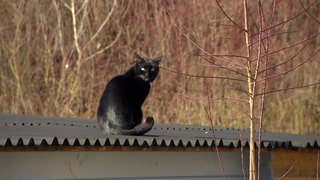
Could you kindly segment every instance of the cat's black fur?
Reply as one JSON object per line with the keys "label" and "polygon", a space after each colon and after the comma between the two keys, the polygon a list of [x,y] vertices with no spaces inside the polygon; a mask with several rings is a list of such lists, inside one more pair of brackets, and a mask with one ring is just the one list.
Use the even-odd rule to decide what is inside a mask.
{"label": "cat's black fur", "polygon": [[106,87],[100,100],[97,115],[98,122],[104,134],[110,134],[137,135],[142,135],[149,131],[153,127],[154,123],[153,117],[148,117],[145,123],[141,123],[143,115],[141,107],[150,90],[150,84],[156,77],[159,71],[159,64],[162,58],[162,56],[152,59],[142,58],[136,54],[137,61],[135,65],[128,70],[125,74],[117,76],[110,80]]}

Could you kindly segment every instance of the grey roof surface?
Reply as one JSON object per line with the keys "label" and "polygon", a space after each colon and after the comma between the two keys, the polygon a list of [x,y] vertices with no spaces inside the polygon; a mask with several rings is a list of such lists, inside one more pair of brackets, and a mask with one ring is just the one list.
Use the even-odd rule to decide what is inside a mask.
{"label": "grey roof surface", "polygon": [[[214,147],[215,143],[220,147],[228,148],[241,147],[241,146],[248,147],[249,143],[249,130],[232,129],[224,128],[214,128],[214,134],[215,138],[213,138],[213,133],[210,127],[204,126],[179,125],[167,124],[156,124],[152,130],[143,136],[104,135],[100,131],[98,123],[94,120],[70,118],[52,117],[24,115],[12,114],[0,114],[0,147],[31,146],[94,146],[98,147],[103,146],[118,146],[141,147]],[[274,133],[262,132],[262,147],[265,148],[310,149],[320,149],[320,136],[293,135],[293,134]]]}

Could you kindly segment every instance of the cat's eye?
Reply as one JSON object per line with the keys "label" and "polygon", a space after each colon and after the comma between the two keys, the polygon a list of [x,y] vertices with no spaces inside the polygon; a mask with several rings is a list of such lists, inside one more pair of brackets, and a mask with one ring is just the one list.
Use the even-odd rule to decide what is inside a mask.
{"label": "cat's eye", "polygon": [[153,67],[149,70],[153,72],[154,70],[155,72],[155,68]]}
{"label": "cat's eye", "polygon": [[142,67],[139,69],[143,72],[147,71],[145,69],[145,68]]}

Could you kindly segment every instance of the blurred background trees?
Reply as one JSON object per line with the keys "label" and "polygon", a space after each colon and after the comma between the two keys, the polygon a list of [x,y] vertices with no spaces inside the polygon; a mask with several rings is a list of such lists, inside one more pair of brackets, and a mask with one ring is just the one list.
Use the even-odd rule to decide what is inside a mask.
{"label": "blurred background trees", "polygon": [[[241,28],[244,24],[243,5],[242,1],[220,1],[220,8],[215,1],[199,0],[151,1],[99,1],[74,1],[0,1],[0,111],[6,113],[16,113],[71,117],[94,118],[99,99],[107,81],[116,75],[124,72],[135,63],[134,51],[145,57],[155,57],[161,54],[165,57],[161,63],[162,68],[143,107],[144,116],[153,115],[158,123],[175,123],[209,125],[205,107],[210,93],[213,122],[214,126],[242,128],[248,128],[246,85],[245,55],[246,49],[245,37]],[[263,123],[264,130],[305,134],[319,134],[320,122],[320,63],[319,59],[320,1],[267,1],[263,3],[265,20],[276,25],[265,38],[269,38],[268,63],[265,108]],[[256,3],[248,2],[249,11],[250,43],[253,47],[257,42],[259,14]],[[227,18],[221,9],[233,20]],[[253,48],[253,55],[259,53]]]}

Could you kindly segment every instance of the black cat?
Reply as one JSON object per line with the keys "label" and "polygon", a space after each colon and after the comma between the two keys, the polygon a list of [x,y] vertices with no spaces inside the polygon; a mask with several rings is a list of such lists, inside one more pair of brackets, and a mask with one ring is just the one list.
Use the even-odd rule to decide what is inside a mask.
{"label": "black cat", "polygon": [[145,123],[141,123],[143,114],[141,108],[142,105],[149,92],[151,83],[156,77],[159,71],[159,64],[162,58],[162,56],[152,59],[143,58],[136,54],[135,55],[138,60],[135,65],[128,70],[125,74],[117,76],[110,80],[106,87],[100,100],[97,115],[98,122],[104,134],[110,134],[137,135],[142,135],[149,131],[153,127],[154,123],[153,117],[148,117]]}

